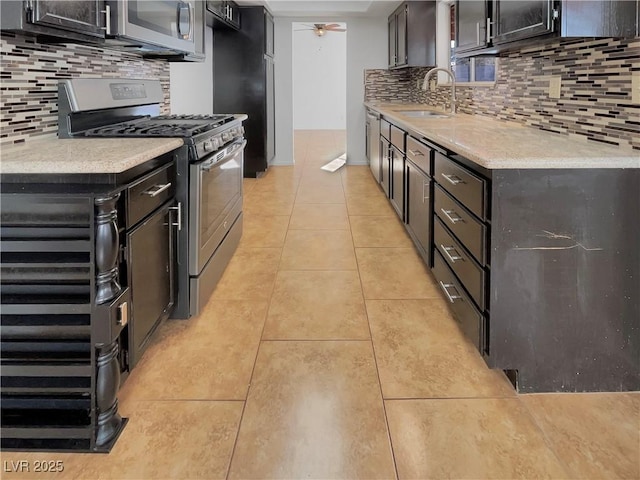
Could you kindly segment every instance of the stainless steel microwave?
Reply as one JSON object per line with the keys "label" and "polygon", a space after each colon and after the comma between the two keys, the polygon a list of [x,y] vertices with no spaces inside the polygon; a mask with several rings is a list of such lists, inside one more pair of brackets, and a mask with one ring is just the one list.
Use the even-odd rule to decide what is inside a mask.
{"label": "stainless steel microwave", "polygon": [[107,41],[124,45],[142,52],[165,51],[192,53],[196,51],[195,39],[196,35],[196,0],[107,0],[106,4],[107,18]]}

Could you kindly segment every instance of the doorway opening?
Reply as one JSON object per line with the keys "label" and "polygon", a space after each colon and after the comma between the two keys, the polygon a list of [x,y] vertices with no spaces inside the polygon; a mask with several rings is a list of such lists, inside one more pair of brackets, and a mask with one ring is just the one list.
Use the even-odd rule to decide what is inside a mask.
{"label": "doorway opening", "polygon": [[311,164],[321,166],[346,152],[346,63],[347,45],[346,22],[292,22],[293,115],[294,165]]}

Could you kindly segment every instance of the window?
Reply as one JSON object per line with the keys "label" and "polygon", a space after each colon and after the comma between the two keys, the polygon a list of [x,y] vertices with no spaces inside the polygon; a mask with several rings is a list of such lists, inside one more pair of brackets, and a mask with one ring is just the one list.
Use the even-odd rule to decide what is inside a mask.
{"label": "window", "polygon": [[450,46],[449,50],[450,68],[454,73],[456,78],[456,82],[464,83],[473,82],[495,82],[496,78],[497,61],[497,57],[480,57],[456,58],[455,52],[456,40],[456,18],[455,3],[451,3],[449,13],[450,25],[449,34]]}

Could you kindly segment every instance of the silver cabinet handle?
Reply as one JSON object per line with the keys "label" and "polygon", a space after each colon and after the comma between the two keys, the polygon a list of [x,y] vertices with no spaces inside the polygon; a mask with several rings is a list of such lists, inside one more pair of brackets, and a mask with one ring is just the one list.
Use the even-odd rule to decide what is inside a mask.
{"label": "silver cabinet handle", "polygon": [[102,28],[105,30],[105,35],[111,35],[111,9],[110,5],[105,5],[105,10],[101,10],[101,13],[105,13],[105,27]]}
{"label": "silver cabinet handle", "polygon": [[418,156],[426,156],[422,152],[418,150],[419,151],[408,150],[408,151],[411,155]]}
{"label": "silver cabinet handle", "polygon": [[[446,284],[441,281],[439,281],[440,286],[450,303],[455,303],[455,300],[462,299],[454,284]],[[451,295],[447,289],[452,288],[457,292],[453,295]]]}
{"label": "silver cabinet handle", "polygon": [[491,23],[492,23],[490,18],[488,17],[486,20],[486,42],[489,43],[489,42],[492,38],[491,36],[490,29]]}
{"label": "silver cabinet handle", "polygon": [[477,45],[479,45],[481,44],[480,37],[480,22],[477,22],[476,25],[476,29]]}
{"label": "silver cabinet handle", "polygon": [[168,183],[164,185],[156,185],[148,190],[145,191],[140,194],[144,195],[147,195],[151,197],[156,197],[156,196],[170,188],[172,184],[170,181],[169,183]]}
{"label": "silver cabinet handle", "polygon": [[465,183],[464,181],[455,175],[441,173],[442,178],[443,177],[453,185],[457,185],[461,183]]}
{"label": "silver cabinet handle", "polygon": [[422,203],[425,203],[425,201],[429,200],[429,196],[428,194],[425,196],[426,187],[428,187],[428,182],[424,182],[423,180],[423,186],[422,199]]}
{"label": "silver cabinet handle", "polygon": [[446,210],[442,208],[441,207],[441,211],[451,223],[455,224],[459,222],[464,222],[464,219],[457,214],[454,210]]}
{"label": "silver cabinet handle", "polygon": [[[446,256],[452,262],[450,263],[454,263],[459,260],[465,260],[459,254],[454,247],[450,246],[445,246],[441,244],[440,247]],[[455,252],[453,255],[449,252]]]}
{"label": "silver cabinet handle", "polygon": [[177,212],[177,223],[171,223],[171,226],[176,226],[178,231],[182,231],[182,203],[178,202],[177,206],[171,207],[169,207],[169,210],[176,210]]}

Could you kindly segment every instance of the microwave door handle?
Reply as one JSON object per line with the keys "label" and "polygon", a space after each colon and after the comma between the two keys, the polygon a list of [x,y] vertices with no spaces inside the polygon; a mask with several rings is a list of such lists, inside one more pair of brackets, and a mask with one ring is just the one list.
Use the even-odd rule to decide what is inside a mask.
{"label": "microwave door handle", "polygon": [[191,38],[192,26],[193,21],[192,8],[190,4],[183,2],[178,2],[178,33],[181,38],[186,39]]}

